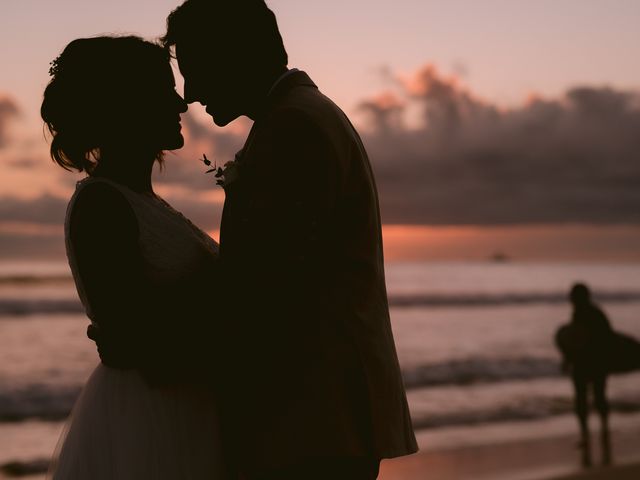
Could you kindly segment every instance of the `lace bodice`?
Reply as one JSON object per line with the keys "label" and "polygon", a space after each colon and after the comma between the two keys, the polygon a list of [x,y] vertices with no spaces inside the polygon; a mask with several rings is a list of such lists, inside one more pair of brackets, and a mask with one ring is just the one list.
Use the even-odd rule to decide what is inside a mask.
{"label": "lace bodice", "polygon": [[90,319],[94,318],[92,306],[85,292],[74,252],[70,242],[70,217],[78,195],[87,185],[98,182],[106,183],[117,189],[129,203],[138,221],[139,233],[139,244],[144,261],[145,276],[155,289],[194,279],[205,269],[218,259],[219,245],[210,237],[158,196],[136,192],[115,182],[102,178],[89,177],[79,182],[68,206],[65,224],[65,234],[67,255],[80,298]]}

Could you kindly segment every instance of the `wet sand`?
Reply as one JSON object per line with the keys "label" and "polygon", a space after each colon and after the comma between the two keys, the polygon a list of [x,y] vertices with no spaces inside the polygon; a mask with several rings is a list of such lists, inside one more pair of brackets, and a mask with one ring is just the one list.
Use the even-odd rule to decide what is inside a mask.
{"label": "wet sand", "polygon": [[640,479],[640,463],[635,463],[635,464],[620,466],[609,468],[602,468],[591,471],[583,472],[572,475],[554,478],[553,480],[636,480]]}
{"label": "wet sand", "polygon": [[[579,452],[576,447],[577,430],[573,416],[564,416],[533,422],[519,422],[419,431],[417,436],[422,452],[412,456],[383,462],[379,480],[632,480],[640,480],[640,414],[612,415],[612,438],[615,466],[611,468],[594,468],[584,471],[579,464]],[[55,442],[59,435],[58,427],[46,422],[33,422],[30,428],[25,428],[28,424],[22,426],[23,436],[8,435],[14,440],[16,451],[9,456],[33,464],[30,460],[38,459],[38,451],[53,451]],[[9,477],[0,472],[0,479],[44,480],[44,474],[22,477]],[[597,431],[593,428],[593,444],[597,448]],[[0,441],[7,432],[9,425],[0,430]],[[594,448],[594,462],[600,460],[599,452]],[[47,443],[46,447],[38,446],[38,442]],[[23,452],[21,457],[15,452]]]}
{"label": "wet sand", "polygon": [[[501,426],[506,433],[511,427],[514,432],[511,439],[503,432],[495,434],[502,436],[502,440],[495,442],[491,439],[484,441],[475,441],[470,438],[473,434],[472,428],[461,429],[458,439],[467,434],[469,438],[468,446],[446,448],[446,440],[435,438],[433,433],[423,432],[418,435],[422,452],[412,456],[383,462],[379,480],[550,480],[613,480],[640,479],[640,429],[638,425],[638,414],[617,419],[621,427],[612,431],[615,465],[607,468],[597,466],[587,470],[581,469],[575,434],[562,432],[571,422],[572,418],[556,419],[549,422],[546,429],[528,431],[528,424]],[[596,465],[600,458],[594,430],[593,460]]]}

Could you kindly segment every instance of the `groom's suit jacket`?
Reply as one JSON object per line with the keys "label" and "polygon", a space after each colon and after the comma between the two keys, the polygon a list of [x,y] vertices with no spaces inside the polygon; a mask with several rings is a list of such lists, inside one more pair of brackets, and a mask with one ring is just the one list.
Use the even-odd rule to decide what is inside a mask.
{"label": "groom's suit jacket", "polygon": [[243,151],[238,155],[239,177],[226,186],[226,199],[221,227],[221,259],[227,282],[218,302],[226,306],[220,341],[223,376],[221,409],[227,438],[233,439],[234,450],[241,468],[249,470],[284,466],[319,457],[370,456],[381,459],[414,453],[417,449],[390,324],[384,272],[380,214],[374,177],[363,143],[344,113],[321,93],[305,72],[294,72],[283,78],[269,95],[266,106],[256,120]]}

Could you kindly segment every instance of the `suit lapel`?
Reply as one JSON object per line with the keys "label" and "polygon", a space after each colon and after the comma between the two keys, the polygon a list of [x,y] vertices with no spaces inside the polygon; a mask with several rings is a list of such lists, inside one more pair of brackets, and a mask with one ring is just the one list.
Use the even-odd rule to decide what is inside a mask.
{"label": "suit lapel", "polygon": [[[252,175],[246,170],[251,169],[252,148],[261,128],[268,119],[270,112],[279,105],[288,92],[297,87],[319,88],[304,71],[297,71],[283,78],[272,90],[266,100],[261,114],[257,116],[242,149],[238,159],[246,175]],[[236,223],[242,220],[234,217],[238,216],[243,203],[247,200],[247,184],[243,182],[241,169],[239,180],[230,185],[226,193],[225,203],[223,209],[220,238],[221,248],[221,255],[223,256],[228,247],[234,248],[228,244],[235,241],[236,234],[231,231],[237,228]]]}

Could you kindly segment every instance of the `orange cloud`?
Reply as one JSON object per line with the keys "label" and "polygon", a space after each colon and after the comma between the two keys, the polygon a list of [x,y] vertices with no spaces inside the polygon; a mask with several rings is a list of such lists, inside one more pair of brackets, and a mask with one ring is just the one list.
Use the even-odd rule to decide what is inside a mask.
{"label": "orange cloud", "polygon": [[432,63],[427,63],[413,74],[409,76],[403,75],[398,76],[399,80],[409,94],[413,96],[425,96],[434,94],[439,95],[445,92],[453,92],[463,90],[460,86],[460,79],[455,75],[451,75],[447,77],[443,76],[436,65]]}

